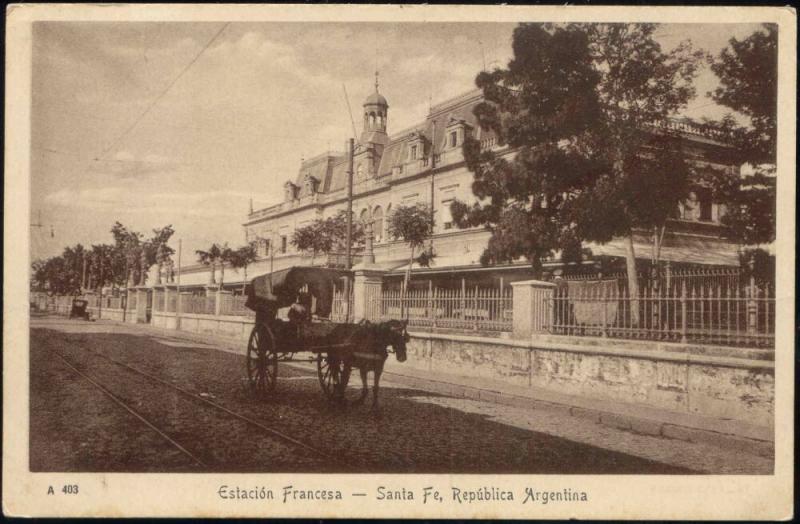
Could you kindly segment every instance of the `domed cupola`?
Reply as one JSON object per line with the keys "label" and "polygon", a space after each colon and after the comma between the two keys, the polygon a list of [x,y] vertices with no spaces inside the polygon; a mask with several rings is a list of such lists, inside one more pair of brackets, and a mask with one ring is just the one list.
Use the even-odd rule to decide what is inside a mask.
{"label": "domed cupola", "polygon": [[379,93],[378,73],[376,70],[375,91],[369,95],[363,104],[363,113],[364,117],[363,126],[363,130],[360,142],[363,144],[374,143],[384,145],[388,142],[387,129],[388,107],[388,103],[385,97]]}

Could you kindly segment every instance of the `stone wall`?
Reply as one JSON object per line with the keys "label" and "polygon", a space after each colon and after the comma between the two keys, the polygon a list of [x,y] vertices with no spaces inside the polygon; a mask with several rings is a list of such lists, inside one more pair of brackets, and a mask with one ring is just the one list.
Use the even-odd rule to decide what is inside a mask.
{"label": "stone wall", "polygon": [[[183,313],[180,317],[180,330],[195,333],[203,333],[231,338],[237,338],[247,342],[255,320],[251,317],[237,316],[221,316]],[[151,325],[171,329],[177,329],[177,320],[174,313],[152,312]],[[246,351],[246,345],[242,344],[242,351]]]}
{"label": "stone wall", "polygon": [[608,341],[604,345],[585,346],[566,336],[556,343],[551,340],[529,342],[464,336],[414,333],[408,348],[409,357],[406,365],[437,372],[451,373],[467,377],[499,380],[516,386],[540,388],[568,394],[634,403],[651,407],[714,417],[735,419],[769,427],[773,425],[774,394],[774,365],[772,361],[724,356],[698,355],[683,351],[679,343],[665,350],[663,343],[655,351],[645,343],[638,347],[614,348],[614,341]]}

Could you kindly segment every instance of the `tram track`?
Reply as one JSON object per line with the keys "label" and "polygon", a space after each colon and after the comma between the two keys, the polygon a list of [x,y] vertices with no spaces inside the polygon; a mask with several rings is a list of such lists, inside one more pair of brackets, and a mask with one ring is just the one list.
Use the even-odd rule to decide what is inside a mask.
{"label": "tram track", "polygon": [[[183,397],[191,400],[226,416],[242,422],[258,431],[293,447],[301,449],[314,456],[336,464],[346,471],[355,471],[355,467],[340,457],[306,443],[282,431],[273,428],[200,395],[133,366],[86,347],[80,347],[83,351],[121,368],[147,381],[168,389]],[[121,398],[109,388],[82,371],[57,350],[53,352],[74,372],[101,391],[113,401],[167,441],[173,446],[189,457],[199,466],[205,469],[209,467],[207,463],[198,457],[139,411]]]}

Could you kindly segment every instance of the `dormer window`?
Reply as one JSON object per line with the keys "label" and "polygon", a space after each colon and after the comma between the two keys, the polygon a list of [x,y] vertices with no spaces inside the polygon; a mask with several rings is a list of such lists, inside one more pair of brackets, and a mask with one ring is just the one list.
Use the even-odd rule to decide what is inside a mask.
{"label": "dormer window", "polygon": [[284,186],[285,192],[285,201],[294,201],[297,197],[297,191],[298,187],[294,183],[290,182],[286,182]]}
{"label": "dormer window", "polygon": [[464,138],[469,134],[472,128],[465,120],[453,117],[451,117],[446,128],[445,149],[455,149],[464,142]]}
{"label": "dormer window", "polygon": [[315,194],[317,192],[318,184],[318,180],[314,177],[308,174],[306,174],[304,179],[304,183],[305,189],[306,194],[311,195]]}
{"label": "dormer window", "polygon": [[418,131],[413,131],[409,137],[408,142],[408,157],[409,161],[415,161],[424,158],[426,151],[426,137]]}

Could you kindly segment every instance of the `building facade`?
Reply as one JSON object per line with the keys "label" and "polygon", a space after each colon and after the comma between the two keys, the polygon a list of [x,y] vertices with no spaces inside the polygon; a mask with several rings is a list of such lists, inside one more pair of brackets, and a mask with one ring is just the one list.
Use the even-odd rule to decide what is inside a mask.
{"label": "building facade", "polygon": [[[492,133],[481,130],[472,111],[483,98],[480,90],[470,91],[431,107],[429,113],[418,125],[390,134],[390,105],[375,83],[375,89],[362,104],[362,132],[354,151],[353,204],[355,219],[372,222],[375,263],[395,277],[402,275],[408,263],[409,249],[405,243],[388,237],[387,218],[397,206],[424,203],[433,207],[435,222],[433,244],[436,257],[430,268],[412,267],[413,272],[436,280],[465,279],[485,285],[530,278],[529,265],[525,260],[500,266],[482,267],[478,260],[491,234],[482,228],[458,229],[453,223],[449,208],[453,200],[474,201],[471,186],[473,177],[464,162],[462,146],[466,136],[476,137],[483,147],[503,152]],[[343,152],[325,152],[302,162],[295,179],[284,184],[282,202],[262,209],[251,210],[243,224],[246,240],[257,242],[260,260],[248,268],[248,277],[296,265],[312,264],[311,255],[297,251],[291,243],[293,232],[317,219],[333,216],[347,208],[347,154]],[[736,246],[725,240],[720,221],[725,207],[713,203],[709,192],[697,190],[669,226],[661,252],[661,260],[719,266],[738,266]],[[739,167],[725,163],[725,145],[696,127],[680,122],[670,122],[686,139],[687,149],[698,169],[706,166],[736,171]],[[606,245],[588,245],[594,255],[625,257],[622,242],[613,241]],[[185,285],[201,284],[208,268],[200,266],[184,268]],[[648,232],[634,237],[638,257],[650,258],[651,242]],[[242,281],[241,271],[226,270],[227,283],[234,285]],[[312,263],[339,265],[342,258],[318,257]],[[558,260],[549,265],[558,266]]]}

